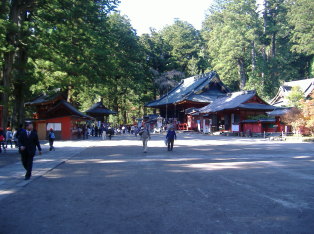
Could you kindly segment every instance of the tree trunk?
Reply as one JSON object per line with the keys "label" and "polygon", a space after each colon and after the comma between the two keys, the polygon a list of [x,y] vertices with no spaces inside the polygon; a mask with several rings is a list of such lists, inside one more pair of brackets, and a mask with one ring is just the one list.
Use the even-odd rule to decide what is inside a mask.
{"label": "tree trunk", "polygon": [[[154,87],[153,92],[154,100],[157,100],[157,89],[155,88]],[[153,112],[156,116],[157,112],[157,109],[155,108],[154,107]]]}
{"label": "tree trunk", "polygon": [[252,65],[251,63],[252,68],[252,72],[254,72],[256,67],[256,54],[255,47],[255,43],[256,42],[252,41],[252,45],[251,56],[251,61]]}
{"label": "tree trunk", "polygon": [[[9,98],[11,94],[11,87],[13,66],[15,53],[15,49],[12,49],[12,50],[4,53],[3,68],[3,83],[4,91],[2,95],[3,107],[3,127],[7,127],[9,116]],[[9,21],[14,24],[20,27],[19,22],[19,18],[20,12],[19,1],[16,0],[11,2],[10,10],[9,15]],[[7,44],[16,49],[17,33],[12,31],[8,31],[6,37]]]}
{"label": "tree trunk", "polygon": [[25,77],[26,72],[27,60],[28,59],[27,54],[26,48],[21,47],[20,45],[16,58],[16,66],[18,69],[18,74],[16,78],[15,79],[14,86],[14,90],[13,92],[15,99],[13,117],[13,121],[12,125],[16,127],[17,127],[24,122],[24,114],[25,110],[24,106],[25,98],[25,84],[23,81]]}
{"label": "tree trunk", "polygon": [[126,98],[124,94],[123,97],[121,98],[123,98],[122,102],[123,104],[123,108],[122,106],[123,110],[123,117],[122,115],[123,120],[123,124],[126,124],[127,122],[127,117],[126,102]]}
{"label": "tree trunk", "polygon": [[17,83],[15,84],[14,85],[14,94],[15,98],[14,113],[12,118],[13,122],[12,121],[12,126],[17,127],[24,122],[25,116],[25,111],[24,104],[25,100],[24,85],[21,83]]}
{"label": "tree trunk", "polygon": [[274,32],[273,34],[272,32],[271,41],[271,58],[275,58],[276,56],[276,32]]}
{"label": "tree trunk", "polygon": [[[17,127],[24,122],[25,112],[24,104],[25,100],[25,93],[26,89],[25,85],[27,65],[28,57],[27,48],[22,42],[17,44],[18,49],[16,53],[14,66],[16,71],[16,74],[14,78],[13,86],[14,90],[13,89],[14,101],[14,107],[12,119],[12,126]],[[20,12],[19,20],[19,24],[22,25],[25,21],[29,20],[26,11]],[[28,31],[25,36],[25,31],[20,30],[17,36],[22,40],[27,37]]]}
{"label": "tree trunk", "polygon": [[238,71],[240,82],[240,89],[243,90],[246,84],[247,79],[245,71],[243,58],[239,58],[238,60],[237,58],[238,67]]}
{"label": "tree trunk", "polygon": [[69,85],[67,89],[67,102],[72,103],[73,99],[72,101],[73,91],[73,86],[71,85]]}
{"label": "tree trunk", "polygon": [[9,99],[11,91],[10,87],[11,85],[12,76],[13,62],[14,52],[8,52],[4,54],[3,76],[3,84],[4,90],[2,96],[3,112],[2,121],[4,129],[6,127],[7,127],[9,116]]}

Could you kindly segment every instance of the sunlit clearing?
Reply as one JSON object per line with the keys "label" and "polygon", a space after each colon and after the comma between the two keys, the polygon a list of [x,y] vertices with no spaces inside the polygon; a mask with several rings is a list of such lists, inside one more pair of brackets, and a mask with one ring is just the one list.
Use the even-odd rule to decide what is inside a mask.
{"label": "sunlit clearing", "polygon": [[[246,169],[261,168],[265,167],[265,163],[266,165],[277,166],[282,166],[279,164],[274,162],[262,161],[257,161],[255,162],[231,162],[215,163],[211,163],[191,164],[185,164],[181,165],[182,167],[189,168],[204,170],[209,171],[219,170],[232,169]],[[178,167],[178,165],[171,165],[169,166],[174,166]]]}
{"label": "sunlit clearing", "polygon": [[124,163],[128,161],[122,160],[99,160],[96,162],[95,163],[103,164],[118,163]]}
{"label": "sunlit clearing", "polygon": [[16,192],[16,190],[0,190],[0,196],[12,194]]}
{"label": "sunlit clearing", "polygon": [[307,158],[312,158],[312,156],[296,156],[292,158],[298,159]]}
{"label": "sunlit clearing", "polygon": [[63,175],[54,173],[52,174],[53,173],[49,173],[51,174],[43,175],[44,178],[51,179],[59,179],[65,177]]}
{"label": "sunlit clearing", "polygon": [[68,161],[67,163],[70,164],[86,164],[90,163],[97,164],[114,163],[124,163],[128,161],[122,160],[111,160],[95,159],[85,159],[83,160]]}

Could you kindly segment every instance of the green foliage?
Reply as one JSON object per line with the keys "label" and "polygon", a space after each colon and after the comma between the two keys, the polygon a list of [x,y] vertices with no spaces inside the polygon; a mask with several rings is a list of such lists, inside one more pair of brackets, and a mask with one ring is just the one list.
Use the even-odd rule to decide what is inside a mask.
{"label": "green foliage", "polygon": [[299,53],[303,53],[307,55],[314,56],[314,45],[313,41],[314,29],[314,1],[310,0],[302,0],[294,1],[290,0],[290,10],[288,14],[288,19],[292,29],[291,33],[292,35],[290,39],[294,44],[291,49]]}
{"label": "green foliage", "polygon": [[[307,57],[303,54],[292,53],[291,35],[291,29],[292,25],[289,26],[288,15],[294,15],[294,9],[283,0],[264,0],[264,7],[261,12],[258,11],[255,0],[217,0],[210,9],[206,18],[203,24],[202,34],[207,44],[207,50],[210,56],[209,61],[213,68],[217,71],[224,82],[233,90],[244,89],[253,89],[257,90],[260,96],[266,99],[271,99],[277,91],[277,89],[282,81],[299,79],[310,74],[309,64],[311,57]],[[307,30],[306,32],[313,35],[311,31]],[[312,25],[313,20],[310,20],[309,25]]]}
{"label": "green foliage", "polygon": [[[266,99],[272,98],[282,81],[293,80],[314,75],[313,34],[314,23],[313,0],[264,0],[264,8],[259,12],[255,0],[216,0],[209,10],[200,32],[187,22],[179,20],[157,32],[153,30],[148,34],[138,37],[129,20],[114,11],[119,1],[115,0],[57,0],[2,1],[0,9],[0,64],[2,68],[12,68],[8,74],[1,73],[1,81],[6,84],[0,90],[11,104],[10,113],[19,112],[23,103],[44,92],[48,93],[56,89],[68,92],[68,100],[84,111],[101,99],[107,107],[116,110],[119,114],[111,119],[119,123],[130,123],[133,116],[140,116],[146,114],[145,103],[164,94],[182,78],[214,70],[218,72],[223,82],[233,90],[244,89],[256,89],[259,95]],[[294,91],[291,99],[293,103],[297,103],[298,91]],[[19,1],[19,8],[15,13],[13,5]],[[18,14],[18,18],[13,20],[14,13]]]}
{"label": "green foliage", "polygon": [[253,49],[252,44],[257,38],[259,20],[257,15],[255,1],[247,0],[243,0],[241,1],[221,1],[218,3],[220,7],[212,9],[203,26],[203,36],[207,42],[207,46],[211,59],[211,63],[216,71],[220,74],[224,82],[230,86],[238,86],[241,84],[244,88],[246,81],[246,75],[247,71],[244,71],[244,74],[239,71],[248,70],[248,64],[251,51]]}
{"label": "green foliage", "polygon": [[289,102],[289,106],[300,108],[301,108],[302,104],[302,100],[304,100],[304,94],[299,86],[294,86],[296,87],[292,87],[292,89],[287,98]]}
{"label": "green foliage", "polygon": [[167,43],[169,52],[172,58],[173,62],[173,69],[186,73],[187,76],[198,74],[204,71],[204,67],[201,67],[201,59],[200,53],[203,46],[203,42],[199,32],[189,23],[176,19],[173,25],[167,26],[160,32],[162,39]]}

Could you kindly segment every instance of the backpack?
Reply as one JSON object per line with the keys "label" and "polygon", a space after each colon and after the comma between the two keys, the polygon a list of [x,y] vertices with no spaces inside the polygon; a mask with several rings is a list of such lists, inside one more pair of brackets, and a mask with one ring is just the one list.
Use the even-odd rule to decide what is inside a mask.
{"label": "backpack", "polygon": [[55,139],[55,135],[54,132],[50,132],[49,134],[49,138],[54,139]]}

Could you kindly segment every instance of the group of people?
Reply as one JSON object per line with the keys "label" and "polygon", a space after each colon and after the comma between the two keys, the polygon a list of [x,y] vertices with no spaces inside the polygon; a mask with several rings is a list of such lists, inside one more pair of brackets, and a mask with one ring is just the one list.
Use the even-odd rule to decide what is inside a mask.
{"label": "group of people", "polygon": [[[83,139],[88,139],[88,136],[100,137],[104,140],[105,138],[109,138],[111,140],[112,136],[116,134],[116,135],[125,134],[134,134],[135,136],[140,135],[143,145],[143,150],[145,154],[147,151],[147,143],[151,138],[150,133],[149,126],[144,124],[140,127],[133,125],[122,125],[115,128],[111,127],[110,125],[102,124],[98,127],[97,125],[87,126],[86,125],[78,127],[78,132],[79,140],[83,135]],[[166,125],[167,127],[166,144],[168,148],[168,152],[173,150],[174,141],[176,138],[176,133],[173,126],[169,124],[170,125]]]}
{"label": "group of people", "polygon": [[89,138],[90,137],[98,137],[103,139],[111,139],[113,135],[129,134],[133,134],[137,135],[140,130],[141,129],[137,126],[131,125],[122,125],[114,127],[108,124],[103,123],[98,126],[97,124],[93,125],[82,125],[78,126],[77,131],[77,133],[78,139],[82,139],[84,140]]}
{"label": "group of people", "polygon": [[89,138],[90,136],[102,138],[103,140],[106,138],[111,139],[114,134],[114,130],[110,125],[102,124],[98,127],[97,125],[88,126],[86,125],[78,126],[77,133],[77,135],[78,139],[82,139],[84,140]]}
{"label": "group of people", "polygon": [[[21,157],[22,164],[26,172],[25,176],[25,180],[29,180],[32,174],[33,161],[37,148],[40,155],[42,151],[40,144],[38,136],[37,131],[33,129],[33,123],[26,122],[24,129],[22,125],[13,133],[9,127],[5,134],[2,128],[0,128],[0,153],[2,152],[1,147],[4,149],[10,144],[12,148],[13,143],[18,147]],[[143,150],[145,154],[147,151],[147,143],[151,138],[150,131],[148,126],[143,125],[142,127],[136,128],[134,127],[132,130],[135,135],[139,134],[143,143]],[[166,143],[169,152],[173,150],[174,141],[177,137],[173,125],[168,130],[166,137]],[[49,151],[55,150],[53,145],[56,137],[53,129],[51,128],[48,133],[49,147]],[[102,133],[108,134],[109,132],[110,138],[114,133],[114,128],[108,127],[104,127]]]}
{"label": "group of people", "polygon": [[[143,146],[143,152],[146,153],[147,153],[147,146],[148,140],[152,139],[151,138],[149,128],[145,126],[142,126],[140,129],[138,134],[140,135],[142,140]],[[175,141],[177,137],[173,126],[170,126],[167,132],[166,138],[165,141],[169,152],[173,150],[174,143],[174,139]]]}
{"label": "group of people", "polygon": [[2,153],[2,149],[4,152],[8,147],[9,144],[13,149],[13,143],[15,147],[18,147],[17,138],[18,131],[17,133],[16,129],[13,133],[10,127],[9,126],[6,130],[6,132],[4,132],[3,128],[0,128],[0,153]]}

